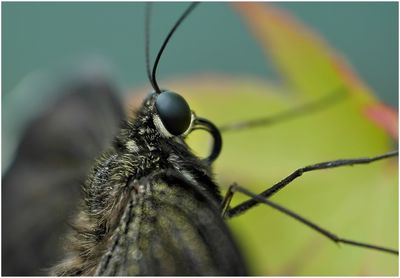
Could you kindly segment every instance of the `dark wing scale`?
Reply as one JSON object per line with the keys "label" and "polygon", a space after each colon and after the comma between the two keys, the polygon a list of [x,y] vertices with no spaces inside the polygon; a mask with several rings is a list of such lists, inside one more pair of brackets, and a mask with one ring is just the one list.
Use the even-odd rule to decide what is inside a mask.
{"label": "dark wing scale", "polygon": [[97,275],[245,275],[246,271],[243,260],[226,225],[220,215],[219,207],[204,190],[197,189],[197,186],[175,172],[173,176],[166,173],[156,176],[144,178],[132,186],[132,191],[130,203],[126,208],[106,254],[102,258],[97,271]]}
{"label": "dark wing scale", "polygon": [[[54,81],[55,88],[50,94],[59,96],[53,104],[48,103],[43,111],[24,128],[12,163],[2,177],[2,274],[7,276],[46,275],[49,266],[53,265],[64,256],[61,240],[68,229],[67,219],[74,214],[80,198],[80,187],[92,165],[93,159],[108,146],[117,132],[120,122],[125,118],[122,105],[117,98],[118,92],[110,81],[98,75],[94,75],[90,78]],[[32,86],[26,93],[35,92],[39,87]]]}

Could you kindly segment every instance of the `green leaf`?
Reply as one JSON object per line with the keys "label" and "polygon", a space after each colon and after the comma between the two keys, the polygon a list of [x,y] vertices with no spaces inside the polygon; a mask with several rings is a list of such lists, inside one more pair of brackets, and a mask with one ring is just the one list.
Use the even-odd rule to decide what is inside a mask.
{"label": "green leaf", "polygon": [[[319,162],[338,159],[378,155],[390,150],[388,135],[351,108],[353,103],[348,100],[322,112],[302,117],[270,127],[223,134],[223,151],[216,163],[215,171],[218,182],[224,190],[235,181],[254,192],[260,192],[277,182],[297,168]],[[306,174],[271,199],[302,215],[342,237],[397,248],[397,224],[397,172],[393,159],[375,164],[320,171]],[[230,221],[254,274],[293,275],[393,275],[397,273],[397,257],[356,247],[338,246],[301,224],[270,208],[260,206]],[[179,91],[193,92],[190,102],[197,114],[213,120],[217,125],[279,112],[295,106],[289,97],[269,85],[237,78],[228,80],[221,79],[219,84],[201,80],[186,87],[179,87]],[[204,137],[197,141],[192,137],[190,143],[194,149],[204,148]],[[236,195],[234,204],[244,200],[244,196]],[[220,83],[229,84],[224,91]]]}

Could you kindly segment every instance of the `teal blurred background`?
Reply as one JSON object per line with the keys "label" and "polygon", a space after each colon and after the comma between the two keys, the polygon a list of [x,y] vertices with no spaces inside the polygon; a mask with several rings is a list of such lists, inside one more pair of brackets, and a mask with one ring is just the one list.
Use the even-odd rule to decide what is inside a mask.
{"label": "teal blurred background", "polygon": [[[146,75],[144,53],[144,3],[137,2],[111,3],[104,2],[80,3],[46,3],[11,2],[2,4],[2,141],[2,173],[8,166],[24,125],[56,98],[52,84],[68,75],[81,75],[101,72],[115,81],[121,92],[126,92],[130,89],[146,86],[151,90]],[[342,55],[347,58],[361,77],[383,101],[396,108],[398,103],[398,2],[377,3],[372,2],[304,3],[276,2],[271,4],[286,10],[315,31]],[[278,79],[278,75],[265,57],[260,46],[228,3],[207,2],[200,5],[184,23],[169,44],[159,66],[158,80],[208,73],[222,73],[230,75],[255,75],[268,80]],[[151,51],[153,60],[166,34],[188,4],[189,3],[155,3],[151,20]]]}
{"label": "teal blurred background", "polygon": [[[144,3],[18,3],[2,3],[2,69],[2,90],[3,104],[7,105],[5,99],[25,76],[39,69],[48,70],[57,65],[96,61],[111,67],[114,79],[124,88],[141,86],[147,84],[144,59]],[[398,2],[380,3],[369,2],[349,3],[294,3],[286,2],[272,4],[288,11],[319,33],[334,47],[349,60],[364,81],[372,87],[386,103],[397,106],[398,98]],[[230,9],[229,3],[203,3],[189,18],[172,40],[161,62],[158,79],[178,75],[190,75],[203,72],[220,72],[232,74],[253,74],[274,78],[273,69],[266,64],[260,48],[234,11]],[[153,57],[170,27],[188,3],[157,3],[154,7],[151,30],[151,46]]]}

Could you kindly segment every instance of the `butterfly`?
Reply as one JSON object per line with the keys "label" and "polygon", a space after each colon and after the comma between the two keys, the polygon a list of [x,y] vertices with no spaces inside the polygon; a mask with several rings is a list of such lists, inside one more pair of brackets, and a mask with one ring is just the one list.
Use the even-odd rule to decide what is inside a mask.
{"label": "butterfly", "polygon": [[[203,128],[205,126],[206,129],[213,134],[214,141],[218,141],[217,137],[216,132],[210,124],[209,121],[206,125],[204,121],[203,124]],[[237,254],[232,256],[235,258],[240,258],[236,261],[240,262],[241,262],[240,256],[237,251],[229,252],[225,250],[221,249],[221,252],[227,254],[225,253],[233,254]],[[141,190],[140,180],[139,183],[139,184],[133,180],[132,183],[132,189],[139,191]],[[214,145],[214,150],[208,160],[214,160],[216,155],[218,154],[218,147],[217,148]],[[143,258],[143,254],[139,253],[135,253],[135,259],[133,260],[138,260],[143,259]],[[133,143],[129,143],[129,147],[133,150],[135,150],[136,142],[136,140],[134,140]],[[191,118],[189,122],[192,123],[192,117],[193,119],[193,125],[196,120],[197,120],[197,125],[199,119],[195,116],[191,116]],[[212,242],[217,244],[218,238],[223,238],[223,236],[216,236],[217,240],[214,239]],[[121,138],[122,143],[123,142],[129,142],[129,140],[127,141],[127,138],[123,137],[125,138]],[[154,103],[157,103],[158,97],[157,100],[152,100],[151,100],[151,98],[147,101],[150,101],[150,104],[148,105],[151,105],[151,101],[152,101],[154,101]],[[123,215],[116,215],[115,218],[121,217],[121,219],[125,216]],[[159,92],[160,97],[161,96],[166,95],[164,92]],[[225,258],[228,260],[232,262],[235,262],[235,260],[232,260],[232,258]],[[117,264],[121,264],[121,260],[118,259],[117,262],[118,260]],[[238,266],[241,266],[241,263],[237,263],[234,265]],[[163,109],[162,108],[158,108],[157,112],[161,112],[159,111]],[[228,267],[229,269],[233,271],[234,269],[235,268]],[[114,263],[110,257],[110,261],[115,264],[115,260],[114,258]],[[208,270],[212,270],[213,269],[212,267],[208,267]],[[132,127],[127,127],[124,128],[129,130]],[[120,147],[124,148],[124,144],[122,144],[120,143],[121,146]],[[201,169],[200,165],[196,165],[199,167],[195,167]],[[127,262],[128,265],[132,265],[132,263]],[[226,231],[222,234],[227,233],[227,234],[230,232]],[[236,273],[246,273],[244,272],[233,272]],[[148,264],[151,265],[155,262],[152,262]],[[108,268],[104,266],[103,270]],[[100,170],[104,168],[100,166]],[[107,158],[109,158],[109,155],[106,155]],[[153,178],[148,178],[151,180],[154,178],[152,177]],[[145,108],[147,104],[145,102]],[[150,113],[154,113],[154,109],[153,111]],[[148,256],[144,256],[146,258],[148,258]],[[89,234],[87,235],[90,235],[90,232],[88,232]],[[244,267],[243,267],[240,269],[244,269]],[[215,144],[218,146],[218,144],[219,143]],[[125,147],[127,147],[128,148],[127,144]],[[189,206],[184,206],[187,207],[191,207]],[[222,272],[225,273],[229,273],[227,272]],[[190,173],[188,176],[190,177]],[[81,231],[83,234],[84,232],[83,230],[83,232]],[[235,247],[233,250],[236,249]],[[121,167],[120,171],[122,169]],[[231,239],[227,240],[230,241],[230,240]],[[101,247],[102,246],[98,247],[101,248]],[[223,264],[222,264],[220,265],[225,265]],[[211,272],[209,273],[214,273],[212,272]],[[119,170],[118,173],[120,172]]]}

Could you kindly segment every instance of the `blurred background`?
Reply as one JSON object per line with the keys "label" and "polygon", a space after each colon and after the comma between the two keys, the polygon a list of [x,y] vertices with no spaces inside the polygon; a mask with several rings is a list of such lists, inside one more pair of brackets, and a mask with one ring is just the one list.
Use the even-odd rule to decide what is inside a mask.
{"label": "blurred background", "polygon": [[[2,3],[2,142],[3,204],[2,208],[3,228],[3,274],[40,274],[60,257],[59,242],[65,228],[62,224],[73,213],[79,193],[77,189],[93,159],[110,141],[119,121],[123,118],[123,109],[118,100],[132,92],[132,88],[150,88],[146,76],[144,52],[144,3]],[[393,2],[377,3],[285,3],[270,4],[291,14],[321,36],[330,46],[347,59],[365,83],[369,85],[384,103],[397,109],[398,103],[398,4]],[[264,58],[263,50],[229,3],[202,3],[191,15],[171,40],[161,61],[157,80],[175,80],[198,75],[221,73],[227,76],[254,77],[279,83],[280,77],[274,65]],[[156,3],[150,23],[152,60],[170,27],[180,15],[188,3]],[[288,259],[283,255],[281,265],[274,267],[256,263],[267,259],[262,257],[249,259],[257,274],[361,274],[356,270],[340,272],[340,263],[337,271],[324,271],[322,266],[284,272],[283,261]],[[29,204],[40,206],[44,200],[56,195],[61,190],[67,191],[52,200],[52,205],[61,204],[55,211],[54,220],[48,220],[49,205],[33,210]],[[287,165],[280,174],[277,170],[275,181],[297,166],[317,161],[310,155],[308,160],[299,160],[293,165]],[[69,115],[76,115],[74,122],[80,122],[80,126],[69,126]],[[78,145],[67,144],[75,138],[79,138]],[[398,272],[392,262],[389,274]],[[375,269],[370,273],[378,275],[387,274]],[[64,136],[72,133],[71,137],[57,137],[61,130]],[[88,129],[89,133],[80,134],[80,129]],[[261,174],[264,169],[251,166]],[[42,162],[34,170],[31,164]],[[233,177],[222,181],[229,182],[237,179]],[[40,190],[36,187],[37,182],[42,185]],[[276,227],[275,237],[281,230]],[[55,170],[64,167],[60,174]],[[238,231],[239,236],[243,236],[244,231]],[[41,243],[49,237],[44,247]],[[58,227],[56,231],[47,227]],[[108,124],[101,128],[105,120]],[[398,241],[394,238],[389,243]]]}
{"label": "blurred background", "polygon": [[[46,95],[47,91],[40,86],[49,87],[48,80],[66,76],[60,69],[74,67],[75,74],[83,74],[82,71],[101,71],[111,79],[126,93],[128,89],[148,85],[145,69],[144,50],[144,3],[3,3],[2,54],[2,94],[4,122],[2,128],[8,128],[8,122],[12,125],[11,129],[17,129],[16,125],[26,116],[51,97]],[[397,3],[286,3],[272,4],[291,13],[318,33],[323,34],[323,38],[352,64],[362,78],[385,103],[396,107],[398,102],[398,23]],[[229,8],[229,3],[204,3],[198,8],[185,23],[168,46],[159,69],[159,79],[211,72],[230,74],[254,75],[270,79],[277,78],[274,69],[263,57],[262,50],[234,11]],[[153,58],[169,29],[187,3],[156,3],[151,24],[151,47]],[[18,111],[12,105],[20,95],[26,93],[26,87],[37,99],[44,95],[41,104],[31,104]],[[4,130],[2,144],[2,171],[8,165],[10,144],[12,131]],[[81,72],[76,73],[78,66],[84,68]],[[31,82],[36,86],[34,94]]]}

